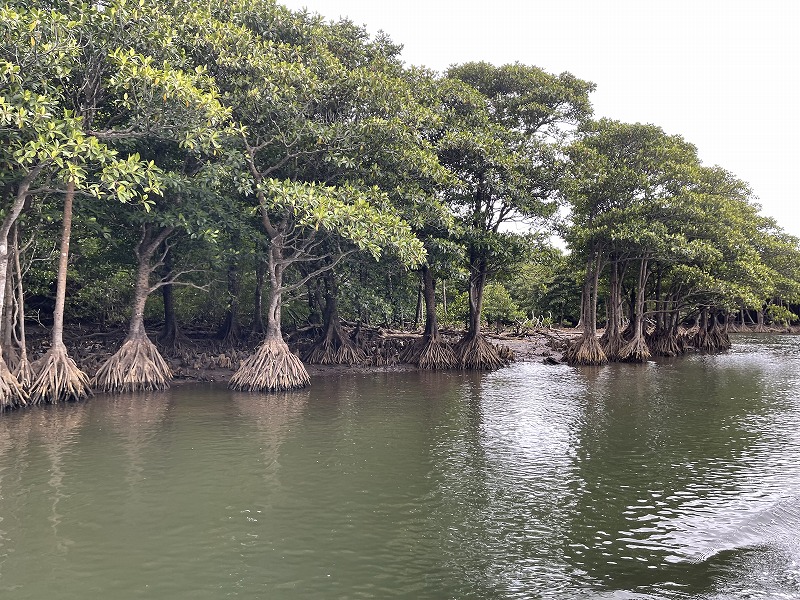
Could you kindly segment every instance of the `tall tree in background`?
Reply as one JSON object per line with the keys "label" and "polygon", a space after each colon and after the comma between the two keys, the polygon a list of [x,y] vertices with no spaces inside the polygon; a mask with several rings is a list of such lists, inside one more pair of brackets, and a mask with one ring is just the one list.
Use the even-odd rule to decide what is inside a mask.
{"label": "tall tree in background", "polygon": [[570,129],[592,113],[588,95],[594,86],[567,73],[556,76],[534,67],[517,64],[498,67],[485,63],[469,63],[450,68],[447,76],[472,88],[476,95],[470,102],[460,102],[461,118],[459,125],[446,135],[440,145],[440,160],[460,178],[459,186],[448,191],[448,199],[463,225],[467,254],[469,305],[469,320],[466,334],[455,348],[460,367],[471,369],[492,369],[504,364],[495,347],[486,341],[481,333],[481,312],[484,288],[493,270],[505,260],[514,238],[503,231],[504,226],[515,221],[528,224],[540,222],[554,213],[559,172],[556,159],[558,145]]}
{"label": "tall tree in background", "polygon": [[[608,359],[641,362],[650,357],[645,337],[644,325],[647,285],[653,262],[684,242],[677,228],[678,208],[698,165],[695,148],[678,136],[668,136],[659,128],[651,125],[629,124],[605,119],[585,125],[582,137],[569,148],[569,174],[565,181],[564,190],[570,205],[572,226],[566,238],[573,252],[584,257],[586,268],[583,287],[582,316],[583,334],[567,353],[567,360],[577,364],[601,364]],[[597,298],[600,275],[606,264],[610,264],[609,320],[603,349],[597,339]],[[621,325],[622,279],[625,265],[635,263],[637,273],[634,283],[635,297],[631,304],[630,336],[624,341]]]}

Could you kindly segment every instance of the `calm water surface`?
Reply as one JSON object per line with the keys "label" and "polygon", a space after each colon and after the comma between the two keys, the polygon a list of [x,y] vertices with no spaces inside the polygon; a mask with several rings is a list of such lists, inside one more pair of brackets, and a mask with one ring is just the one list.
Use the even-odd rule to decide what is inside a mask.
{"label": "calm water surface", "polygon": [[82,404],[20,411],[0,416],[0,598],[26,599],[147,598],[159,599],[546,598],[800,598],[800,337],[738,337],[730,354],[588,369],[522,363],[491,374],[396,373],[317,378],[309,391],[277,396],[238,394],[219,386],[184,387],[166,393],[94,398]]}

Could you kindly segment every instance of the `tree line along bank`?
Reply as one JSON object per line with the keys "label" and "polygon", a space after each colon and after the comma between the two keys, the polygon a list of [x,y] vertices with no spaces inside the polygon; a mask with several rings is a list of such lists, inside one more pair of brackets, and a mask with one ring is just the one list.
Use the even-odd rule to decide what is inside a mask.
{"label": "tree line along bank", "polygon": [[[565,355],[572,364],[599,364],[608,360],[643,361],[654,355],[725,348],[728,316],[764,316],[778,323],[796,319],[789,307],[798,302],[798,241],[760,213],[746,184],[724,169],[701,164],[695,146],[654,126],[592,118],[591,84],[568,73],[554,74],[523,64],[462,63],[441,74],[402,64],[399,46],[383,34],[372,37],[348,20],[332,21],[268,1],[64,2],[0,3],[0,328],[0,407],[81,399],[93,388],[110,392],[167,388],[172,374],[162,355],[182,345],[181,326],[203,325],[219,330],[220,341],[234,348],[247,330],[262,340],[255,352],[240,364],[229,385],[238,390],[278,391],[309,384],[303,361],[285,344],[284,330],[312,326],[317,338],[302,358],[309,362],[352,364],[365,360],[364,345],[341,322],[425,322],[421,337],[403,350],[402,359],[424,368],[494,369],[510,357],[484,337],[485,320],[527,326],[577,317],[583,334]],[[70,358],[64,338],[64,322],[128,327],[122,346],[89,377]],[[50,341],[29,354],[25,327],[37,314],[50,325]],[[465,328],[457,344],[446,343],[438,328],[440,319]],[[546,240],[552,230],[567,240],[568,254],[549,246]],[[147,335],[145,322],[163,322],[157,346]],[[606,327],[598,339],[598,311]]]}

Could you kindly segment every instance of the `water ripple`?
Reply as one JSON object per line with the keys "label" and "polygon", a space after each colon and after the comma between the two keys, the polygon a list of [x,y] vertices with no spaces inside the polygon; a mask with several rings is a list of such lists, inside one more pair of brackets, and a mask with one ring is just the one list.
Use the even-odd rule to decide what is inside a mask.
{"label": "water ripple", "polygon": [[189,387],[160,394],[96,398],[83,404],[6,414],[0,418],[0,595],[25,600],[57,594],[65,600],[90,597],[207,599],[230,598],[578,598],[647,599],[800,598],[800,337],[737,336],[731,353],[586,369],[525,363],[492,373],[389,373],[322,378],[299,394],[264,396],[232,393],[218,386]]}

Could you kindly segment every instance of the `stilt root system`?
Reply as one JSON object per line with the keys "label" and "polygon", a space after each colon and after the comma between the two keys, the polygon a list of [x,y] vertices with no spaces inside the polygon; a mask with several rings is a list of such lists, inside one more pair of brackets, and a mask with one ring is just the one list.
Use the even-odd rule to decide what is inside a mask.
{"label": "stilt root system", "polygon": [[64,344],[59,344],[52,347],[41,359],[37,360],[33,367],[38,374],[33,383],[30,390],[30,404],[36,404],[46,403],[55,404],[61,402],[82,400],[91,394],[90,382],[88,377],[68,355]]}
{"label": "stilt root system", "polygon": [[94,387],[105,392],[116,393],[143,391],[166,390],[173,375],[170,368],[153,343],[145,336],[136,336],[125,340],[120,349],[102,365],[95,375],[92,382]]}
{"label": "stilt root system", "polygon": [[310,378],[301,360],[291,352],[285,342],[281,339],[267,338],[252,356],[245,360],[230,380],[229,387],[234,390],[244,391],[265,392],[283,391],[304,388],[310,384]]}

